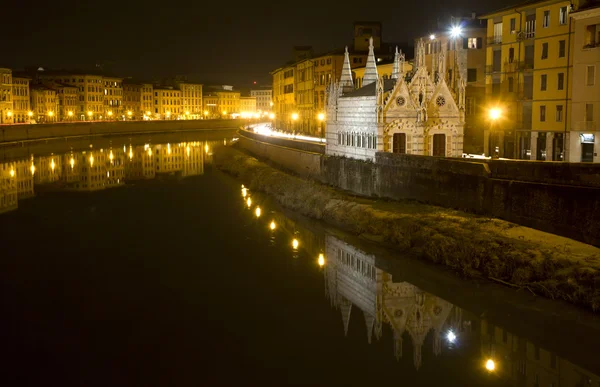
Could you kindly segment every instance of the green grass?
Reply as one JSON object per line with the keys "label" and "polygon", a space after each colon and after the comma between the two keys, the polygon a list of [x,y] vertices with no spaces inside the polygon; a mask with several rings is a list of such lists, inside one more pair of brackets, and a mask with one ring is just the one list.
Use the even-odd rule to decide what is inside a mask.
{"label": "green grass", "polygon": [[595,256],[575,260],[567,249],[548,248],[545,244],[503,236],[503,231],[517,226],[512,223],[410,201],[378,201],[354,197],[317,182],[299,178],[283,172],[237,150],[228,147],[218,149],[215,154],[215,164],[218,168],[239,178],[252,190],[262,191],[276,199],[281,205],[309,217],[319,219],[359,235],[363,234],[374,240],[379,240],[395,248],[446,266],[466,277],[485,277],[510,286],[526,289],[537,295],[560,299],[598,311],[600,307],[600,260]]}

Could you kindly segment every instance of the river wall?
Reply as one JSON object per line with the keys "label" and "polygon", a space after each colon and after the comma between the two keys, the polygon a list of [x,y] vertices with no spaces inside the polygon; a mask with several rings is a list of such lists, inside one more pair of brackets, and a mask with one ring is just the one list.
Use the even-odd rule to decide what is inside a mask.
{"label": "river wall", "polygon": [[600,247],[600,164],[539,162],[531,161],[500,160],[486,161],[397,154],[378,152],[375,163],[340,157],[332,157],[268,143],[269,137],[261,141],[240,136],[241,147],[260,157],[307,177],[313,177],[325,183],[359,195],[400,200],[408,199],[458,209],[507,220],[522,225],[564,236]]}
{"label": "river wall", "polygon": [[78,122],[70,123],[42,124],[28,124],[4,125],[0,126],[0,144],[27,141],[35,141],[53,138],[87,136],[111,135],[187,131],[232,129],[240,126],[240,120],[177,120],[169,121],[157,120],[153,121]]}

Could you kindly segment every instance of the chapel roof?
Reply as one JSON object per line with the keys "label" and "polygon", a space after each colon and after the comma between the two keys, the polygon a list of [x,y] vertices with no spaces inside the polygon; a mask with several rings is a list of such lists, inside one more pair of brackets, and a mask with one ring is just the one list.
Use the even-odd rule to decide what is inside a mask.
{"label": "chapel roof", "polygon": [[[348,93],[344,94],[341,98],[355,97],[376,96],[376,81],[367,85]],[[384,84],[383,87],[384,92],[391,91],[394,87],[396,80],[394,79],[383,79]]]}

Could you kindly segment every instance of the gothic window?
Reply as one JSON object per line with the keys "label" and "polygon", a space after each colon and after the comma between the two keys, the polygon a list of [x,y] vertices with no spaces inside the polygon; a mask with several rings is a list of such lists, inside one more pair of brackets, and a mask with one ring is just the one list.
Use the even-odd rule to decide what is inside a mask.
{"label": "gothic window", "polygon": [[422,104],[423,102],[423,94],[421,91],[419,94],[419,104]]}
{"label": "gothic window", "polygon": [[442,96],[438,96],[436,100],[436,104],[440,107],[444,106],[446,102],[445,98]]}
{"label": "gothic window", "polygon": [[404,97],[401,96],[396,99],[396,101],[397,105],[401,107],[405,105],[406,103],[406,101]]}

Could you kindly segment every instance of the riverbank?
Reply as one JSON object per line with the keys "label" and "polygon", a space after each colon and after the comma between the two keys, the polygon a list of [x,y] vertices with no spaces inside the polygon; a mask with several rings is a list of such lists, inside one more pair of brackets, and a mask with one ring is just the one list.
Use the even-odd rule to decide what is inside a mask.
{"label": "riverbank", "polygon": [[135,134],[178,132],[206,130],[226,130],[237,129],[240,124],[240,120],[229,119],[225,120],[167,120],[145,121],[116,121],[82,122],[47,124],[26,124],[4,125],[0,126],[0,145],[60,138],[70,138],[86,136],[122,135]]}
{"label": "riverbank", "polygon": [[270,195],[283,206],[315,219],[319,219],[371,240],[390,245],[396,249],[449,267],[465,277],[484,277],[496,282],[551,298],[560,299],[598,311],[600,307],[600,249],[566,238],[520,226],[504,221],[410,201],[389,202],[355,197],[316,182],[303,179],[287,174],[233,148],[224,147],[215,152],[214,162],[218,168],[239,178],[252,190],[262,191]]}

